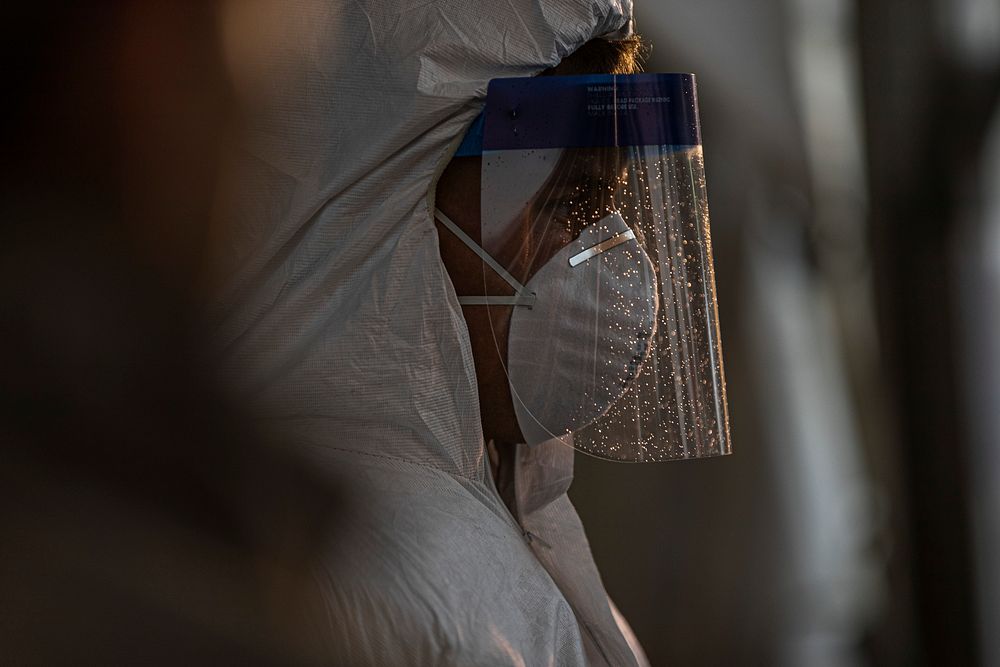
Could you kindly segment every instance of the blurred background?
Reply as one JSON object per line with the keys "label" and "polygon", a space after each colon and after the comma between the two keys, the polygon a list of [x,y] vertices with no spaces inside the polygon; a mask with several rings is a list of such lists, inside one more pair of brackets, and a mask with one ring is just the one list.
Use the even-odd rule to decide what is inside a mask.
{"label": "blurred background", "polygon": [[614,465],[579,455],[572,497],[582,516],[607,588],[631,623],[654,665],[1000,665],[1000,282],[1000,4],[994,0],[702,0],[637,2],[637,29],[654,44],[647,71],[691,71],[698,77],[734,454],[728,458],[646,466]]}
{"label": "blurred background", "polygon": [[[698,75],[734,451],[728,458],[643,466],[612,464],[578,455],[574,496],[610,594],[630,620],[654,665],[1000,665],[1000,300],[1000,4],[993,0],[638,0],[638,28],[654,45],[648,71],[692,71]],[[109,662],[311,664],[319,653],[300,622],[316,602],[304,573],[345,502],[284,451],[242,427],[244,417],[206,377],[195,314],[203,296],[197,273],[211,225],[224,139],[241,124],[233,87],[242,54],[222,48],[216,3],[132,3],[82,7],[66,2],[18,3],[0,22],[7,85],[0,201],[1,342],[0,581],[0,636],[5,658],[67,663],[82,654]],[[259,21],[260,39],[278,38],[280,21]],[[256,2],[256,9],[282,16],[276,3]]]}

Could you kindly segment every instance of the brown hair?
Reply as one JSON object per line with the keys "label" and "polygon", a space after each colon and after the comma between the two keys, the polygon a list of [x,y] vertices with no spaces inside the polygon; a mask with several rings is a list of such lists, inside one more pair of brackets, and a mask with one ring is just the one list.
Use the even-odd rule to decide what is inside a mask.
{"label": "brown hair", "polygon": [[635,74],[640,72],[652,47],[639,35],[634,35],[624,39],[612,41],[599,38],[590,40],[563,60],[560,64],[542,72],[539,76],[597,74]]}

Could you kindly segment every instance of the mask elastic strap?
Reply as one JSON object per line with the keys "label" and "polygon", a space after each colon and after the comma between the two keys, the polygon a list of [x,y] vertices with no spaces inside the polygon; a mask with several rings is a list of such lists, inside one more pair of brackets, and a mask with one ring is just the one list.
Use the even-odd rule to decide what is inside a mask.
{"label": "mask elastic strap", "polygon": [[461,305],[521,305],[530,307],[534,305],[536,295],[527,293],[525,287],[439,209],[435,208],[435,218],[470,249],[475,253],[515,290],[515,296],[459,296],[458,300]]}

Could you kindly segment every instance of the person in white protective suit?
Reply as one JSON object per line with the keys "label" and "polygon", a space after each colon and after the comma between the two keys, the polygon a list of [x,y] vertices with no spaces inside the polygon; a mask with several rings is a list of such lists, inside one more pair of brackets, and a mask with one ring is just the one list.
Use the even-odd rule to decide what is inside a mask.
{"label": "person in white protective suit", "polygon": [[[309,457],[353,494],[353,513],[330,539],[324,569],[316,577],[327,607],[315,630],[326,638],[335,664],[643,665],[642,651],[604,590],[578,518],[565,493],[572,478],[572,450],[557,443],[511,449],[504,469],[513,483],[507,505],[494,481],[482,427],[475,360],[463,311],[444,262],[433,215],[437,181],[483,102],[490,79],[534,75],[555,66],[594,38],[619,39],[631,33],[631,0],[509,0],[505,3],[391,0],[362,0],[350,3],[290,2],[268,34],[275,39],[241,61],[236,83],[250,97],[247,140],[237,159],[228,228],[219,235],[221,287],[213,308],[228,380],[254,400],[269,425],[300,444]],[[479,196],[447,189],[454,178],[440,187],[441,200]]]}

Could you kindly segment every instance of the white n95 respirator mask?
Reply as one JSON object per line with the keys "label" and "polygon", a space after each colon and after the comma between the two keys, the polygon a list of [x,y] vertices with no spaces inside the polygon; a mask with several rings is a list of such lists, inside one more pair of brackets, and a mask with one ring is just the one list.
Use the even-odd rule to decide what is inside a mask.
{"label": "white n95 respirator mask", "polygon": [[505,297],[458,297],[464,305],[514,305],[508,332],[507,371],[516,418],[527,445],[534,445],[575,432],[595,422],[623,396],[649,356],[657,323],[658,301],[654,266],[619,213],[615,212],[585,228],[576,239],[551,256],[524,286],[440,211],[435,216],[511,285],[516,294]]}
{"label": "white n95 respirator mask", "polygon": [[515,308],[511,316],[508,337],[508,376],[517,420],[527,444],[532,445],[576,431],[593,423],[621,398],[648,357],[655,328],[658,304],[654,267],[619,214],[615,213],[585,228],[578,238],[549,259],[525,285],[525,291],[535,296],[534,306]]}

